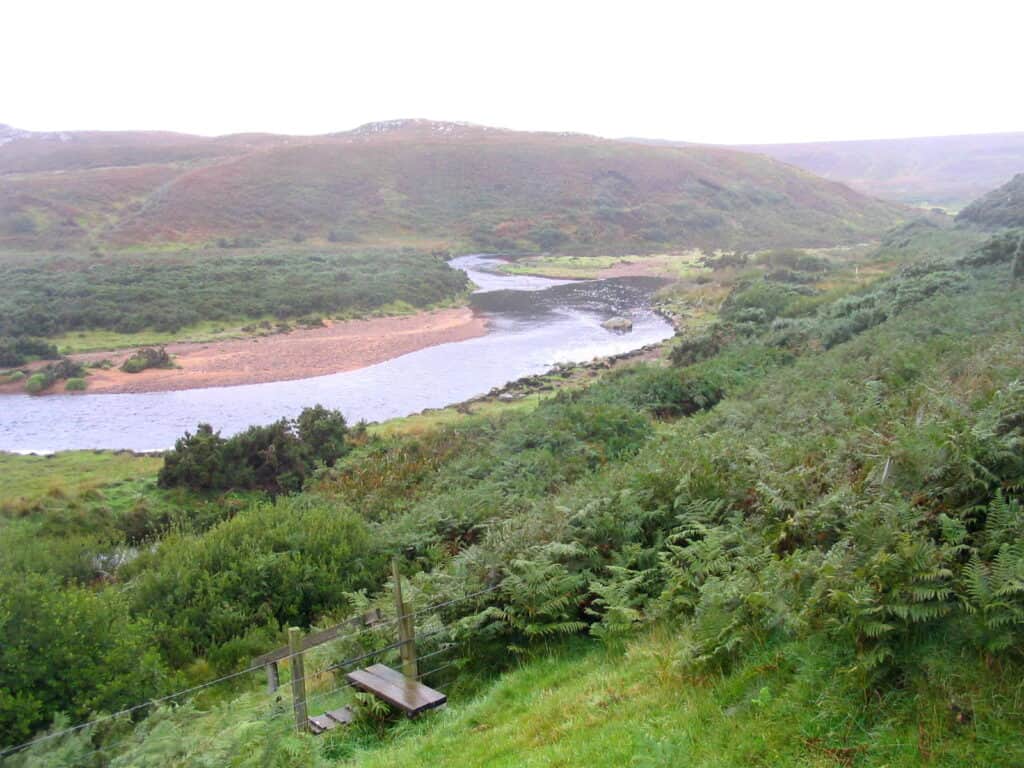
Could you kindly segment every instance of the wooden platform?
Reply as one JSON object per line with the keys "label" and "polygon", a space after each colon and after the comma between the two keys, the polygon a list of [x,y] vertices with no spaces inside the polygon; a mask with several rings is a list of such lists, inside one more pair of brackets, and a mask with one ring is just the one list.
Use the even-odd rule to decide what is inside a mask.
{"label": "wooden platform", "polygon": [[311,733],[317,735],[341,725],[348,725],[353,721],[354,717],[351,707],[345,706],[339,709],[327,712],[322,715],[309,718],[309,728]]}
{"label": "wooden platform", "polygon": [[347,675],[347,679],[355,686],[374,695],[406,713],[410,717],[414,717],[422,712],[445,704],[447,699],[445,695],[415,680],[408,679],[401,673],[381,664],[376,664],[365,669],[355,671]]}

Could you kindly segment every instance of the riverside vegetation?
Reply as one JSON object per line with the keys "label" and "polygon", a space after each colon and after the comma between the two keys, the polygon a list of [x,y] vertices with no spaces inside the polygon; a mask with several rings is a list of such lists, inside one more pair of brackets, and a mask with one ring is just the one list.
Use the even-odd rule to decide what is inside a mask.
{"label": "riverside vegetation", "polygon": [[[450,711],[400,725],[362,705],[357,725],[316,738],[293,735],[288,710],[249,675],[174,705],[160,705],[39,744],[6,759],[14,766],[281,765],[558,765],[570,759],[596,765],[1010,765],[1024,763],[1022,690],[1024,623],[1024,354],[1020,342],[1024,289],[1012,276],[1015,235],[966,244],[955,234],[910,228],[884,246],[896,269],[866,286],[811,287],[802,279],[822,265],[785,254],[755,273],[741,261],[711,265],[734,273],[718,307],[672,348],[671,363],[626,367],[506,412],[448,420],[427,431],[350,429],[329,412],[316,412],[323,431],[282,423],[222,442],[208,429],[182,439],[154,482],[152,460],[125,458],[125,476],[104,478],[91,488],[42,490],[36,470],[6,490],[0,557],[0,739],[6,745],[244,667],[252,657],[282,643],[284,627],[328,624],[390,600],[383,587],[391,554],[405,552],[410,601],[418,608],[464,598],[423,618],[457,647],[454,665],[431,681],[451,694]],[[301,469],[265,466],[274,440],[291,447]],[[329,663],[358,654],[360,640],[344,640],[319,651]]]}
{"label": "riverside vegetation", "polygon": [[[292,323],[313,327],[322,325],[324,317],[347,318],[407,313],[462,302],[470,289],[465,273],[447,266],[445,255],[412,251],[341,253],[315,253],[285,250],[273,255],[262,253],[232,253],[212,258],[205,251],[80,256],[0,257],[0,369],[0,384],[23,382],[25,391],[38,395],[64,379],[67,391],[87,388],[87,367],[62,356],[60,352],[132,346],[141,347],[121,365],[124,372],[137,373],[148,368],[175,367],[170,355],[158,344],[182,338],[210,339],[257,335],[292,329]],[[35,369],[22,367],[35,360],[56,361]]]}

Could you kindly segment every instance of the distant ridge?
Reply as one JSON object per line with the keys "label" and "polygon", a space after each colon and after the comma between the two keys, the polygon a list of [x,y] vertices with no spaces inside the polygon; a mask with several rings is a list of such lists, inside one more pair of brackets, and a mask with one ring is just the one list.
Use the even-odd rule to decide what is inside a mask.
{"label": "distant ridge", "polygon": [[[1024,171],[1024,132],[987,134],[825,142],[731,145],[733,149],[766,155],[829,179],[846,183],[863,193],[896,202],[918,205],[925,204],[958,208],[1003,183],[1015,173]],[[639,138],[631,138],[626,140],[653,146],[689,147],[702,145],[689,142]]]}
{"label": "distant ridge", "polygon": [[1024,132],[898,139],[739,146],[734,148],[761,153],[805,169],[827,178],[844,182],[865,193],[898,202],[959,207],[1002,184],[1015,174],[1024,171]]}
{"label": "distant ridge", "polygon": [[823,245],[872,239],[907,212],[771,159],[720,147],[658,147],[579,134],[523,132],[457,122],[400,119],[368,123],[350,131],[320,136],[283,136],[255,133],[213,137],[146,131],[33,133],[5,127],[0,152],[0,247],[36,250],[216,243],[264,245],[276,242],[406,244],[491,250],[649,251],[672,246],[757,247],[783,245]]}

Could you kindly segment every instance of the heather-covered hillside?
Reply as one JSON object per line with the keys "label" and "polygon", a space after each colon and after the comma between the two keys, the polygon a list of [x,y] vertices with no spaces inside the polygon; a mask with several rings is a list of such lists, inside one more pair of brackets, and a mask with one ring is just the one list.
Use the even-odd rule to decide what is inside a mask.
{"label": "heather-covered hillside", "polygon": [[755,247],[790,245],[810,246],[869,240],[903,217],[903,210],[771,159],[721,148],[647,146],[580,135],[514,132],[477,126],[421,121],[375,123],[350,132],[314,137],[253,135],[207,138],[165,133],[94,133],[28,134],[7,129],[0,150],[0,248],[27,251],[176,244],[266,245],[274,242],[408,244],[501,250],[654,250],[670,246]]}

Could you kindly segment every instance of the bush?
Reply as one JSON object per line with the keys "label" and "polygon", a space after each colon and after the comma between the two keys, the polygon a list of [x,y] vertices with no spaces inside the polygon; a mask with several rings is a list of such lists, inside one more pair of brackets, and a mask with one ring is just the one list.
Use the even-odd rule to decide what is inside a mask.
{"label": "bush", "polygon": [[550,251],[569,241],[569,236],[560,230],[550,227],[545,227],[531,231],[528,237],[540,247],[543,251]]}
{"label": "bush", "polygon": [[5,337],[0,339],[0,366],[15,366],[23,364],[31,358],[48,359],[55,359],[59,357],[56,347],[52,344],[40,339],[28,337]]}
{"label": "bush", "polygon": [[742,322],[744,317],[757,317],[756,323],[770,321],[783,314],[793,301],[804,293],[788,285],[763,281],[757,281],[750,283],[740,284],[731,292],[723,304],[721,310],[722,319]]}
{"label": "bush", "polygon": [[283,419],[267,426],[254,426],[228,439],[223,438],[208,424],[200,424],[195,434],[187,433],[176,441],[175,448],[166,455],[157,479],[161,487],[182,486],[197,490],[258,489],[274,495],[299,491],[318,461],[331,466],[349,449],[345,442],[348,430],[342,413],[317,405],[303,410],[296,420]]}
{"label": "bush", "polygon": [[63,712],[78,720],[100,711],[111,711],[161,693],[167,672],[151,639],[154,634],[147,621],[133,617],[122,592],[73,587],[62,589],[54,579],[34,574],[0,575],[0,626],[4,641],[0,645],[0,744],[10,745],[28,738],[34,730],[49,723],[56,712]]}
{"label": "bush", "polygon": [[90,260],[61,260],[59,267],[47,260],[25,264],[0,264],[0,337],[49,336],[82,329],[101,329],[130,333],[148,329],[171,332],[205,319],[218,322],[277,314],[284,319],[308,315],[365,314],[398,301],[420,308],[457,297],[465,291],[467,275],[426,254],[382,252],[331,254],[236,254],[229,250],[210,258],[204,253],[149,254],[145,259],[109,257],[98,270]]}
{"label": "bush", "polygon": [[[194,656],[264,628],[276,635],[281,626],[299,625],[306,626],[332,608],[344,603],[344,593],[372,586],[383,569],[382,555],[361,516],[338,504],[306,496],[251,507],[199,536],[171,534],[156,548],[124,567],[125,577],[132,579],[132,597],[136,610],[162,627],[161,640],[168,657],[177,662],[191,662]],[[228,664],[237,661],[230,653],[219,654]]]}
{"label": "bush", "polygon": [[45,373],[35,373],[28,378],[25,384],[25,391],[31,394],[38,394],[51,386],[53,382]]}
{"label": "bush", "polygon": [[138,350],[122,364],[121,370],[127,373],[137,373],[150,368],[167,368],[174,367],[171,359],[163,346],[158,348],[143,348]]}
{"label": "bush", "polygon": [[87,381],[83,378],[69,378],[65,384],[65,391],[84,391],[87,387]]}

